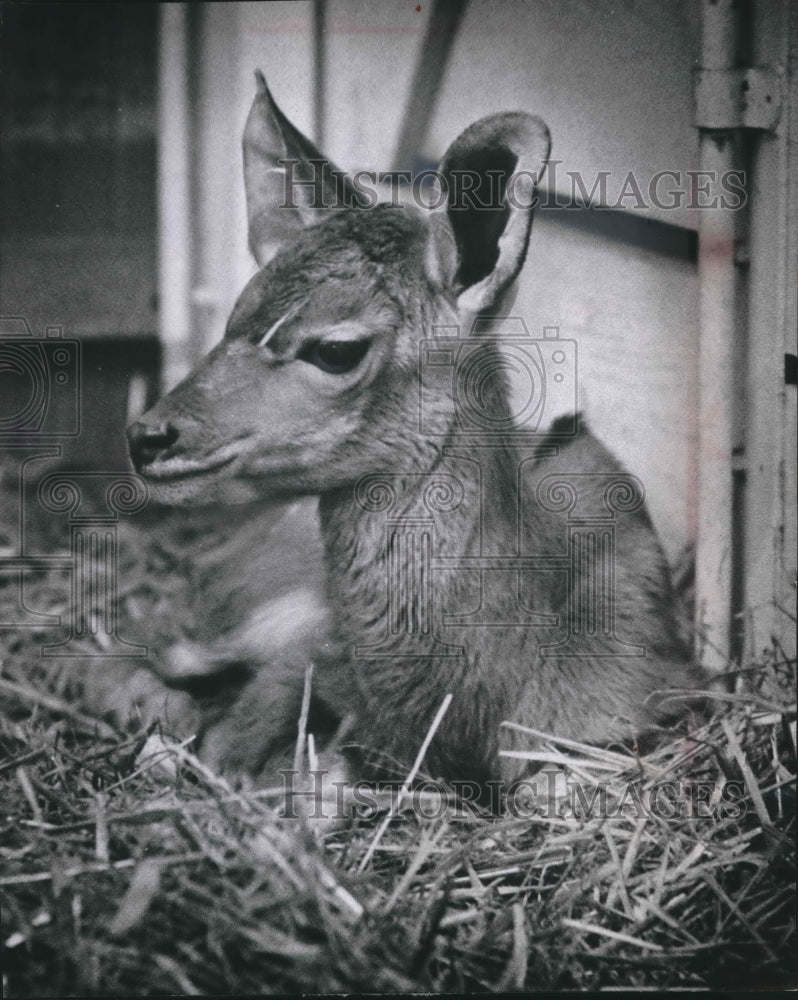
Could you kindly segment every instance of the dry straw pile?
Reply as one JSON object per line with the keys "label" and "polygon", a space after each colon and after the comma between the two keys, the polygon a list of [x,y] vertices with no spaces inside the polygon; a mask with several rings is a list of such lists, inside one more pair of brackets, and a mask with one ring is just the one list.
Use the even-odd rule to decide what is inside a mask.
{"label": "dry straw pile", "polygon": [[[5,627],[0,679],[2,922],[4,992],[7,996],[610,989],[615,988],[768,988],[795,985],[795,667],[775,649],[736,672],[736,693],[723,696],[713,717],[665,734],[646,752],[597,749],[529,734],[529,762],[541,771],[496,815],[483,815],[441,787],[413,785],[399,804],[395,795],[341,829],[322,828],[311,819],[282,820],[279,788],[242,792],[209,771],[191,753],[191,741],[147,710],[154,688],[133,666],[95,658],[99,650],[86,640],[86,662],[41,658],[40,645],[54,640],[53,631]],[[180,544],[149,528],[122,524],[121,607],[162,636],[189,616]],[[39,610],[64,613],[68,594],[63,571],[27,575],[26,603]],[[16,578],[0,577],[0,622],[16,609]],[[13,545],[13,510],[4,502],[0,535],[0,548]],[[44,523],[35,528],[40,549],[62,545]]]}

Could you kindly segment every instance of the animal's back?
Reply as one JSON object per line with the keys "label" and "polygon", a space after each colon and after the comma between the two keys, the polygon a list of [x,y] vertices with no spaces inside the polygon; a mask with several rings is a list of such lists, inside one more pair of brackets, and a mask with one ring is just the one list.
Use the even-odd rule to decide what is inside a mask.
{"label": "animal's back", "polygon": [[[511,720],[536,729],[592,743],[633,740],[681,712],[680,701],[659,697],[670,689],[692,690],[701,683],[701,673],[682,640],[678,608],[665,556],[641,496],[634,497],[635,481],[617,459],[583,424],[577,434],[563,438],[555,424],[549,442],[556,443],[548,454],[545,441],[540,456],[524,477],[524,497],[546,499],[560,482],[575,487],[575,495],[566,499],[560,522],[560,537],[567,540],[571,571],[552,581],[552,608],[560,617],[553,643],[543,638],[535,665]],[[619,509],[612,510],[612,483],[620,492]]]}

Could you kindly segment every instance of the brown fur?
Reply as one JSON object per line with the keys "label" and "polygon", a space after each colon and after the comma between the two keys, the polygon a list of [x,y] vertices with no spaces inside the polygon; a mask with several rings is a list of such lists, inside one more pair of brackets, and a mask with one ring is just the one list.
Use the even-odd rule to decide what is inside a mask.
{"label": "brown fur", "polygon": [[[501,370],[501,322],[482,343],[484,404],[494,424],[509,431],[481,442],[459,424],[454,394],[421,378],[418,349],[436,325],[458,326],[467,333],[478,314],[496,306],[524,262],[532,213],[506,204],[482,217],[381,207],[367,212],[341,206],[323,213],[304,203],[282,217],[273,201],[275,170],[285,156],[305,159],[309,145],[279,113],[263,85],[253,107],[244,141],[252,245],[263,266],[241,295],[223,341],[190,377],[131,429],[133,458],[159,498],[171,502],[237,502],[319,495],[328,608],[312,619],[328,628],[328,652],[317,657],[314,711],[319,727],[354,713],[356,738],[405,764],[411,762],[445,694],[455,696],[426,760],[431,771],[448,777],[483,781],[516,776],[516,766],[499,752],[513,741],[499,725],[505,719],[563,736],[599,743],[637,738],[669,714],[661,690],[696,686],[701,676],[680,644],[667,565],[644,506],[614,512],[615,633],[572,634],[568,614],[586,615],[585,591],[599,560],[587,547],[581,561],[568,563],[573,519],[546,496],[554,477],[575,483],[573,516],[607,516],[607,483],[631,481],[617,461],[583,426],[575,435],[556,425],[546,440],[510,433],[509,389]],[[302,659],[269,647],[269,610],[261,616],[263,664],[247,691],[243,713],[213,717],[212,758],[238,769],[256,770],[292,740],[304,673]],[[487,118],[462,135],[441,165],[445,176],[469,163],[542,172],[549,141],[542,122],[521,114]],[[349,344],[369,340],[363,360],[340,374],[324,371],[313,351],[332,340]],[[388,577],[389,571],[415,579],[425,531],[434,563],[425,582],[433,603]]]}

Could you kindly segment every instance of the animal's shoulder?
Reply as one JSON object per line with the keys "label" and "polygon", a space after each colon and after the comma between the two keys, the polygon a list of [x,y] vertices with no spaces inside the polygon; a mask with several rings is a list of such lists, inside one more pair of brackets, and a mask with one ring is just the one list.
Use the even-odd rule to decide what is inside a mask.
{"label": "animal's shoulder", "polygon": [[[605,516],[609,513],[628,515],[639,531],[653,535],[653,528],[646,508],[644,485],[590,429],[581,413],[574,416],[558,418],[537,445],[531,461],[525,464],[525,486],[527,493],[533,490],[548,509],[559,509],[558,499],[566,500],[565,490],[572,490],[573,505],[567,504],[575,517]],[[544,500],[547,494],[553,507]]]}
{"label": "animal's shoulder", "polygon": [[582,413],[558,418],[553,422],[545,435],[536,446],[532,468],[542,475],[552,472],[595,474],[627,474],[627,470],[620,461],[591,430]]}

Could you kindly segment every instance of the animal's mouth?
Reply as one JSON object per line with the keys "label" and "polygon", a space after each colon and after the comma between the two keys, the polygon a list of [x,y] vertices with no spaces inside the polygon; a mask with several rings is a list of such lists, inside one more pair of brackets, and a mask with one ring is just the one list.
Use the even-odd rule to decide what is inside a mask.
{"label": "animal's mouth", "polygon": [[163,460],[156,460],[141,467],[140,474],[150,481],[160,484],[181,482],[217,473],[233,463],[238,456],[234,453],[219,460],[201,463],[178,458]]}

